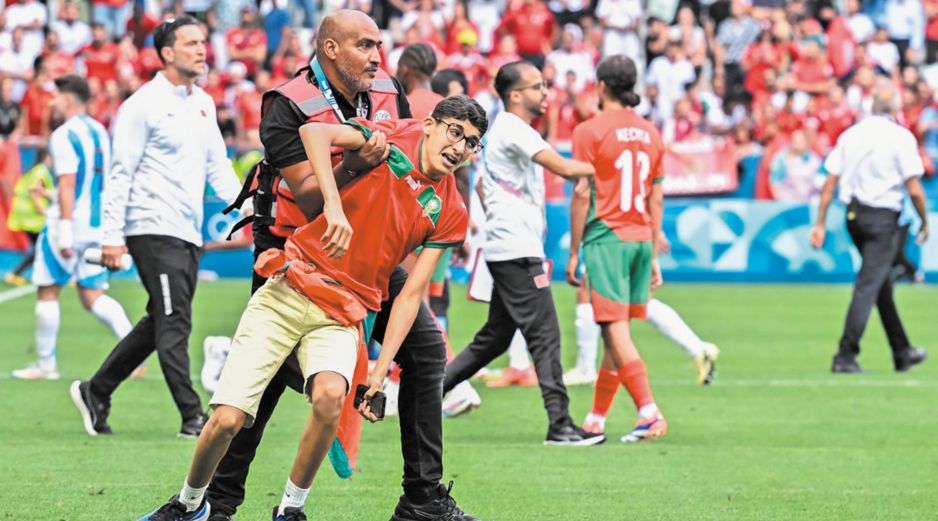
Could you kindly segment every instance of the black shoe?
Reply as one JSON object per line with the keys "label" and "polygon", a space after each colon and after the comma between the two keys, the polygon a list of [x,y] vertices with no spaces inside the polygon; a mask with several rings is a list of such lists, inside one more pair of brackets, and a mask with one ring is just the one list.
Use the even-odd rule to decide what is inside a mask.
{"label": "black shoe", "polygon": [[205,424],[207,417],[205,414],[199,414],[197,417],[184,421],[178,434],[178,438],[188,438],[186,439],[198,438]]}
{"label": "black shoe", "polygon": [[440,485],[438,497],[429,500],[425,503],[418,504],[413,502],[404,495],[401,495],[390,521],[480,521],[479,519],[465,513],[456,505],[456,501],[450,494],[453,484],[451,480],[447,488]]}
{"label": "black shoe", "polygon": [[923,348],[907,347],[894,357],[894,367],[897,372],[905,372],[913,366],[923,362],[927,358],[928,352]]}
{"label": "black shoe", "polygon": [[209,517],[207,521],[232,521],[232,516],[229,515],[222,512],[212,512],[211,516]]}
{"label": "black shoe", "polygon": [[284,509],[284,515],[278,515],[279,507],[278,505],[273,508],[272,519],[274,521],[307,521],[307,517],[301,508],[288,507]]}
{"label": "black shoe", "polygon": [[553,428],[549,430],[544,443],[545,445],[562,446],[589,446],[601,444],[607,440],[605,434],[599,433],[590,433],[575,425],[570,425],[560,428]]}
{"label": "black shoe", "polygon": [[70,393],[73,402],[81,414],[86,432],[91,436],[112,434],[111,428],[106,421],[109,414],[110,404],[103,400],[96,398],[91,391],[89,382],[76,380],[71,384]]}
{"label": "black shoe", "polygon": [[862,369],[854,358],[842,358],[836,355],[833,360],[831,371],[833,373],[860,373],[864,371]]}
{"label": "black shoe", "polygon": [[187,511],[186,505],[179,501],[178,493],[172,497],[168,502],[153,512],[141,518],[141,521],[193,521],[206,519],[210,512],[210,506],[204,498],[198,508],[193,511]]}

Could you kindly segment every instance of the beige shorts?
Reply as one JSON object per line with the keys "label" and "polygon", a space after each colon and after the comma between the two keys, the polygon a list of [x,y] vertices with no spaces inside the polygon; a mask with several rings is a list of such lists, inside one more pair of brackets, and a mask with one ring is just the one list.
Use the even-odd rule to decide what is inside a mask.
{"label": "beige shorts", "polygon": [[305,381],[309,382],[311,377],[321,372],[332,371],[343,376],[350,387],[357,360],[359,336],[358,327],[344,327],[329,316],[316,304],[290,287],[281,276],[268,280],[251,298],[241,318],[215,393],[210,402],[210,406],[226,405],[236,407],[249,415],[244,427],[252,426],[262,394],[271,380],[294,348]]}

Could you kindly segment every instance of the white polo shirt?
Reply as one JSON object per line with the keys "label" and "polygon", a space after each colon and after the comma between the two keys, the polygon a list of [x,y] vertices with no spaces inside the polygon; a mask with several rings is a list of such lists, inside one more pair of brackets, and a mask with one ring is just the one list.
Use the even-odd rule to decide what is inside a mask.
{"label": "white polo shirt", "polygon": [[479,163],[486,216],[484,253],[487,261],[504,261],[528,257],[544,258],[543,243],[546,231],[545,202],[543,168],[532,160],[535,155],[550,146],[535,129],[514,114],[504,111],[496,116],[485,137],[485,145]]}
{"label": "white polo shirt", "polygon": [[904,185],[909,178],[920,176],[924,173],[924,167],[918,151],[917,141],[912,133],[889,118],[879,115],[873,115],[863,119],[842,133],[824,164],[825,170],[831,174],[840,176],[839,185],[839,199],[847,205],[854,197],[861,203],[868,206],[900,211],[905,190]]}
{"label": "white polo shirt", "polygon": [[215,106],[211,97],[198,87],[175,86],[160,72],[121,105],[114,125],[113,162],[105,183],[105,198],[103,222],[103,245],[123,245],[127,236],[156,235],[176,237],[197,246],[202,244],[203,203],[206,184],[210,185],[224,202],[233,201],[240,192],[241,184],[227,156],[227,150],[216,120]]}

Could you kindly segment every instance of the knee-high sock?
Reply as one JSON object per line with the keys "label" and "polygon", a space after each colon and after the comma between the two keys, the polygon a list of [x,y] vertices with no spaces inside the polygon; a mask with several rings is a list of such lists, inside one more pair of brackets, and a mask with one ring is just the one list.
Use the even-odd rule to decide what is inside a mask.
{"label": "knee-high sock", "polygon": [[522,371],[526,371],[532,366],[528,355],[526,342],[519,329],[518,331],[517,329],[508,350],[509,358],[509,366],[514,369]]}
{"label": "knee-high sock", "polygon": [[663,334],[681,347],[692,357],[698,356],[701,352],[702,341],[686,323],[674,309],[657,299],[652,299],[647,306],[646,312],[648,321]]}
{"label": "knee-high sock", "polygon": [[106,295],[102,295],[95,300],[91,307],[91,313],[109,328],[115,336],[121,339],[125,336],[132,330],[132,326],[125,313],[121,305],[114,299]]}
{"label": "knee-high sock", "polygon": [[598,416],[605,417],[610,409],[617,392],[620,383],[617,372],[601,368],[598,373],[597,380],[595,385],[593,405],[591,414]]}
{"label": "knee-high sock", "polygon": [[649,405],[653,405],[655,401],[649,385],[646,366],[642,360],[638,359],[627,363],[618,368],[618,376],[621,383],[625,386],[632,398],[637,410],[641,411]]}
{"label": "knee-high sock", "polygon": [[598,342],[600,331],[600,326],[594,322],[594,318],[592,305],[588,303],[585,303],[576,305],[576,316],[575,323],[577,347],[578,349],[576,367],[582,369],[595,370],[598,350]]}
{"label": "knee-high sock", "polygon": [[45,370],[53,370],[56,366],[56,342],[60,324],[60,308],[57,300],[42,301],[41,300],[36,303],[35,309],[36,321],[36,342],[37,352],[39,356],[39,367]]}

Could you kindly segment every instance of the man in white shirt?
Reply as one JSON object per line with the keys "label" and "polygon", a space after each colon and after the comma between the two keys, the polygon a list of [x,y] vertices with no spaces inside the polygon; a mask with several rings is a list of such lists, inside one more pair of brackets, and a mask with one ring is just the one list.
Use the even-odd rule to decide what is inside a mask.
{"label": "man in white shirt", "polygon": [[596,9],[596,15],[603,30],[603,41],[602,56],[607,56],[615,54],[624,54],[637,63],[641,62],[643,52],[638,33],[638,29],[643,17],[642,1],[638,0],[599,0]]}
{"label": "man in white shirt", "polygon": [[72,398],[84,418],[86,431],[92,435],[111,432],[107,424],[110,396],[120,383],[155,350],[168,385],[182,417],[181,437],[198,437],[205,420],[200,400],[192,385],[189,372],[188,339],[191,329],[191,304],[196,285],[202,241],[201,233],[205,187],[209,184],[223,201],[235,200],[241,186],[226,155],[226,148],[218,127],[212,98],[194,83],[205,71],[205,36],[194,17],[187,16],[164,22],[154,33],[154,43],[165,69],[122,104],[114,128],[114,162],[107,177],[103,214],[103,263],[111,269],[118,267],[123,253],[130,251],[149,296],[147,313],[116,347],[89,381],[72,383]]}
{"label": "man in white shirt", "polygon": [[563,29],[560,47],[547,55],[547,63],[554,65],[556,72],[555,85],[561,88],[567,88],[567,74],[572,71],[576,76],[574,92],[582,92],[587,84],[595,81],[595,74],[592,59],[588,52],[579,50],[575,47],[582,42],[583,36],[582,28],[575,24],[566,24]]}
{"label": "man in white shirt", "polygon": [[657,114],[663,123],[674,113],[674,107],[677,101],[685,97],[687,87],[694,82],[696,75],[692,64],[686,58],[683,53],[683,44],[681,40],[670,40],[667,46],[665,55],[657,57],[650,63],[645,81],[649,91],[649,96],[655,94]]}
{"label": "man in white shirt", "polygon": [[35,310],[36,322],[35,336],[38,359],[37,364],[12,372],[14,378],[30,380],[56,380],[60,378],[56,360],[57,336],[60,324],[59,296],[62,288],[70,282],[76,282],[78,295],[83,306],[110,329],[120,339],[131,331],[131,325],[120,303],[103,293],[108,286],[108,275],[101,265],[86,262],[86,253],[101,246],[101,201],[104,175],[110,160],[110,140],[106,129],[87,114],[87,105],[92,96],[86,80],[74,75],[67,75],[55,80],[57,90],[52,101],[53,110],[65,121],[51,135],[49,149],[57,182],[54,196],[46,213],[46,224],[38,239],[31,281],[38,287]]}
{"label": "man in white shirt", "polygon": [[560,331],[550,287],[550,278],[543,268],[545,255],[543,245],[546,229],[543,169],[547,169],[565,178],[592,176],[595,169],[587,163],[563,158],[530,126],[533,119],[544,114],[547,108],[547,86],[539,70],[529,62],[515,62],[503,66],[496,75],[494,86],[506,108],[497,115],[486,137],[486,143],[480,158],[483,199],[487,221],[485,225],[486,239],[483,250],[494,284],[487,322],[467,347],[447,365],[444,383],[444,395],[507,350],[516,330],[520,329],[531,353],[549,420],[549,427],[545,444],[560,445],[594,445],[605,441],[605,436],[587,433],[574,424],[569,414],[569,399],[563,383],[560,356]]}
{"label": "man in white shirt", "polygon": [[859,344],[875,302],[892,351],[895,370],[902,372],[923,361],[928,354],[924,349],[911,347],[895,305],[890,274],[899,244],[897,221],[902,207],[903,195],[907,191],[921,219],[917,242],[922,244],[928,237],[926,202],[920,179],[924,169],[914,135],[893,120],[896,110],[895,87],[885,79],[875,90],[873,96],[873,114],[857,123],[842,134],[824,164],[829,176],[822,190],[817,223],[810,235],[812,246],[819,249],[824,245],[826,214],[835,191],[839,187],[839,198],[847,207],[847,229],[862,258],[838,351],[833,360],[832,373],[851,373],[862,372],[855,358],[860,353]]}
{"label": "man in white shirt", "polygon": [[12,32],[10,48],[0,52],[0,73],[13,79],[13,85],[12,100],[18,103],[22,100],[29,83],[33,76],[35,56],[24,48],[23,44],[24,30],[16,27]]}
{"label": "man in white shirt", "polygon": [[24,48],[34,58],[41,53],[44,39],[44,27],[48,20],[46,6],[36,0],[24,0],[20,3],[11,5],[6,9],[7,24],[11,29],[19,27],[24,28],[24,37],[23,44]]}
{"label": "man in white shirt", "polygon": [[50,28],[58,34],[60,47],[62,51],[73,56],[80,50],[92,42],[92,34],[89,25],[79,19],[79,10],[77,2],[71,1],[63,5],[59,20],[54,21],[50,24]]}

